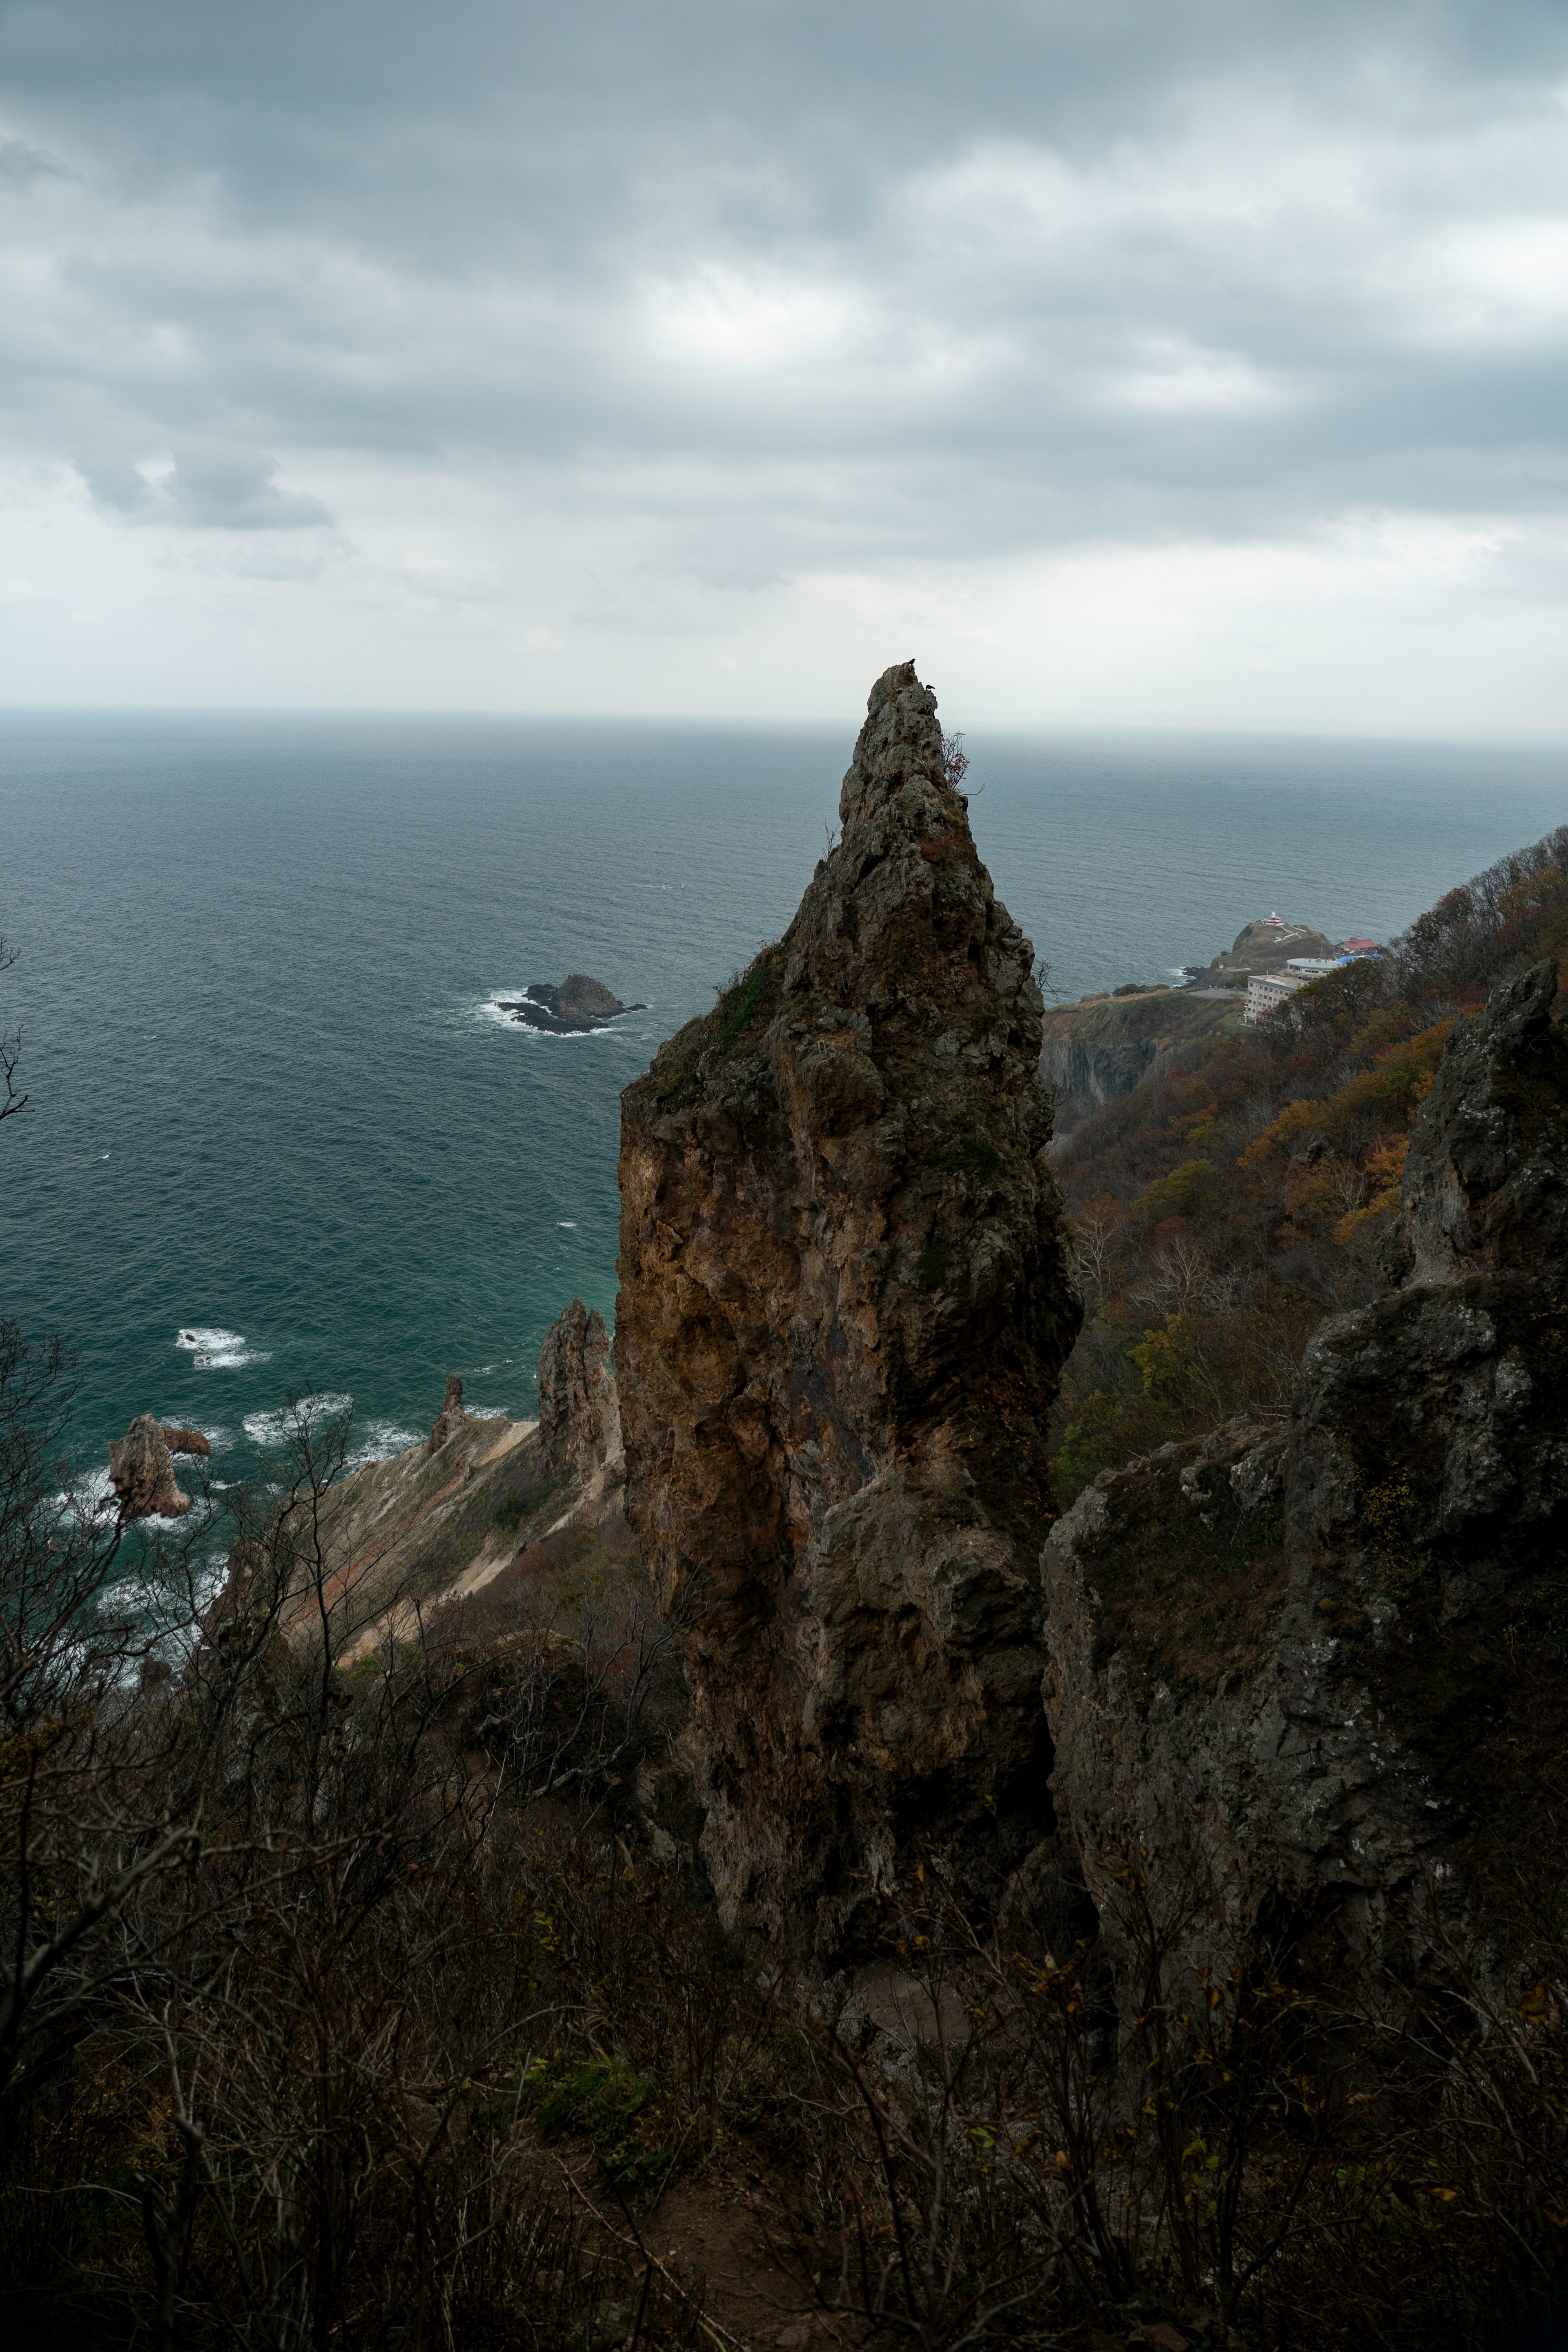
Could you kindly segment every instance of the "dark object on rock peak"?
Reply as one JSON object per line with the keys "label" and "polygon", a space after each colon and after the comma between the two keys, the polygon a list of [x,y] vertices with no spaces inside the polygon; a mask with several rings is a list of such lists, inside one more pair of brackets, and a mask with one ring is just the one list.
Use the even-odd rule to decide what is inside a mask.
{"label": "dark object on rock peak", "polygon": [[945,766],[934,697],[905,663],[878,681],[839,801],[843,838],[818,866],[788,931],[623,1095],[621,1276],[615,1347],[632,1521],[678,1628],[703,1747],[704,1849],[726,1916],[775,1935],[804,1935],[825,1956],[861,1949],[877,1934],[880,1905],[923,1849],[946,1857],[982,1906],[1051,1829],[1035,1626],[1036,1559],[1048,1499],[1045,1423],[1079,1318],[1048,1154],[1050,1103],[1038,1074],[1041,1005],[1031,946],[997,900]]}
{"label": "dark object on rock peak", "polygon": [[625,1004],[603,983],[582,973],[573,973],[562,984],[537,983],[528,986],[523,1000],[501,1001],[499,1009],[510,1014],[513,1020],[550,1034],[579,1034],[606,1026],[614,1020],[628,1013],[647,1009],[643,1003]]}

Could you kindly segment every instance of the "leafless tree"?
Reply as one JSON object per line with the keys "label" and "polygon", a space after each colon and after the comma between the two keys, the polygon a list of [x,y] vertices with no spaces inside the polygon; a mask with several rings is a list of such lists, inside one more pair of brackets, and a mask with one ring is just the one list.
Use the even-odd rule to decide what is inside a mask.
{"label": "leafless tree", "polygon": [[[23,1033],[19,1024],[13,1031],[0,1033],[0,1079],[4,1084],[4,1098],[0,1100],[0,1121],[28,1109],[28,1096],[18,1089],[17,1076],[23,1047]],[[0,934],[0,973],[7,970],[16,961],[17,950]]]}

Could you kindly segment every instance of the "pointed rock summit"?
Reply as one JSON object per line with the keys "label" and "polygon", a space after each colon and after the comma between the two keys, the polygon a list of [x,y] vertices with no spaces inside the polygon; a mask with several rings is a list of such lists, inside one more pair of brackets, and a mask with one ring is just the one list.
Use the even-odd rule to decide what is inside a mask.
{"label": "pointed rock summit", "polygon": [[837,1953],[871,1931],[861,1913],[928,1849],[947,1853],[977,1893],[1000,1882],[1051,1829],[1039,1692],[1036,1559],[1048,1511],[1044,1421],[1080,1319],[1048,1158],[1049,1099],[1038,1075],[1042,1006],[1030,945],[996,898],[945,765],[935,698],[905,663],[879,679],[839,800],[842,837],[817,868],[788,931],[674,1039],[623,1097],[621,1280],[615,1347],[633,1522],[679,1629],[704,1754],[705,1851],[728,1916]]}

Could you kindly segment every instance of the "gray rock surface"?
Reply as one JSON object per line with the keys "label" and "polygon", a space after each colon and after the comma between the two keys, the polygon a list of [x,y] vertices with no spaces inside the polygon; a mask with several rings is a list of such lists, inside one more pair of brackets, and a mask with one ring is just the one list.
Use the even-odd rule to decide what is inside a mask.
{"label": "gray rock surface", "polygon": [[1044,1552],[1056,1798],[1094,1892],[1109,1896],[1129,1839],[1191,1862],[1207,1890],[1208,1919],[1190,1931],[1195,1957],[1209,1953],[1219,1920],[1249,1924],[1279,1899],[1363,1946],[1411,1932],[1406,1897],[1424,1885],[1474,1886],[1497,1822],[1512,1818],[1531,1738],[1564,1703],[1535,1618],[1555,1607],[1568,1524],[1568,1315],[1563,1189],[1568,1174],[1568,1053],[1550,1017],[1557,973],[1547,964],[1499,990],[1483,1016],[1458,1024],[1411,1142],[1399,1228],[1387,1257],[1402,1283],[1365,1308],[1325,1321],[1307,1350],[1289,1426],[1272,1434],[1241,1423],[1098,1479],[1052,1531]]}

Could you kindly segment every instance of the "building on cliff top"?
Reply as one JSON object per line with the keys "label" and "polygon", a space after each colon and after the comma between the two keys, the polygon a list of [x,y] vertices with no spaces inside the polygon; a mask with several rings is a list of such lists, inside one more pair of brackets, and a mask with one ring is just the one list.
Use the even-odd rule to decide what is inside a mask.
{"label": "building on cliff top", "polygon": [[1253,974],[1248,979],[1245,1002],[1244,1021],[1248,1025],[1255,1025],[1273,1013],[1296,991],[1308,984],[1308,974],[1287,971],[1274,974]]}

